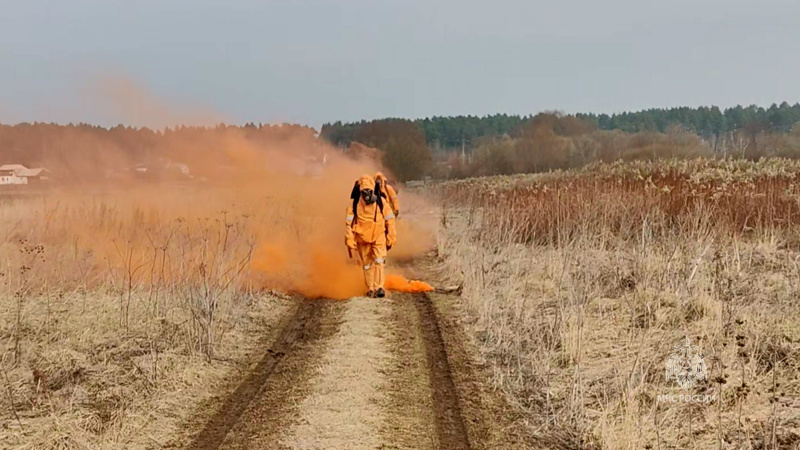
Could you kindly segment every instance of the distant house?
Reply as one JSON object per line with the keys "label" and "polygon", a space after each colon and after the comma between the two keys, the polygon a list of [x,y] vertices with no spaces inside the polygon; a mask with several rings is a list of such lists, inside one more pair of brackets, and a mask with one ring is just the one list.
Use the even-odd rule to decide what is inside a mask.
{"label": "distant house", "polygon": [[179,179],[192,178],[188,164],[178,162],[176,163],[160,159],[156,162],[146,163],[140,163],[128,168],[129,173],[139,178],[146,179]]}
{"label": "distant house", "polygon": [[17,164],[8,164],[0,166],[0,185],[19,185],[32,184],[48,180],[49,178],[49,170],[42,168],[26,168],[25,166]]}
{"label": "distant house", "polygon": [[15,164],[9,164],[0,166],[0,184],[6,185],[11,184],[27,184],[27,179],[17,175],[17,172],[27,170],[24,166]]}

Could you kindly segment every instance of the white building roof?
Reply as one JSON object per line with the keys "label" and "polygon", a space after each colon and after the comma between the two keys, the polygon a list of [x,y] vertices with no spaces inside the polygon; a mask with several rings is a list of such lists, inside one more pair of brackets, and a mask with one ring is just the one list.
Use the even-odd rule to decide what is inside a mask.
{"label": "white building roof", "polygon": [[47,170],[43,168],[33,168],[29,169],[22,165],[18,164],[8,164],[0,166],[0,171],[8,171],[13,172],[15,176],[22,177],[35,177],[41,175],[45,172],[47,172]]}
{"label": "white building roof", "polygon": [[13,171],[22,170],[26,170],[28,169],[24,166],[19,164],[7,164],[0,166],[0,171]]}
{"label": "white building roof", "polygon": [[30,169],[24,168],[16,171],[15,172],[16,175],[22,177],[33,177],[41,175],[42,173],[46,171],[44,168],[32,168]]}

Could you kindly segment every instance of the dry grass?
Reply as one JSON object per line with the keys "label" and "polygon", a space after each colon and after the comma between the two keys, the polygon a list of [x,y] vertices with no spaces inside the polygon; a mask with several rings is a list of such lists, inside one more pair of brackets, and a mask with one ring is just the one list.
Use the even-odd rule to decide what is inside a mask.
{"label": "dry grass", "polygon": [[20,331],[9,325],[14,323],[16,312],[13,304],[4,303],[0,317],[5,342],[20,339],[18,357],[14,361],[11,345],[5,346],[2,413],[5,426],[0,432],[0,447],[41,449],[130,448],[159,448],[175,436],[182,424],[194,411],[193,407],[215,394],[226,384],[226,376],[249,358],[268,325],[289,306],[285,301],[266,295],[250,298],[237,326],[217,340],[217,353],[226,356],[209,361],[202,353],[193,352],[187,328],[176,321],[189,319],[185,311],[174,311],[165,318],[155,318],[147,307],[147,297],[138,292],[133,295],[130,313],[134,319],[127,332],[121,332],[117,299],[108,293],[94,291],[86,293],[72,292],[61,296],[28,298],[24,304]]}
{"label": "dry grass", "polygon": [[771,159],[755,163],[738,160],[711,160],[700,159],[689,161],[649,162],[596,164],[583,170],[535,175],[474,179],[444,184],[440,189],[442,196],[464,205],[489,211],[484,217],[488,222],[484,226],[490,230],[498,229],[501,235],[513,235],[517,242],[551,243],[556,245],[593,234],[596,239],[633,240],[643,233],[656,237],[678,233],[689,234],[710,229],[719,234],[738,234],[767,229],[790,229],[800,223],[800,163],[791,160]]}
{"label": "dry grass", "polygon": [[134,193],[104,192],[94,196],[49,193],[40,197],[4,201],[0,208],[3,226],[0,230],[0,332],[2,340],[2,393],[0,409],[5,426],[0,432],[1,448],[72,449],[99,448],[159,448],[172,438],[199,403],[218,393],[227,375],[246,361],[265,332],[279,320],[289,303],[259,289],[261,280],[249,272],[262,217],[249,216],[252,204],[231,205],[230,197],[219,192],[208,192],[202,205],[191,205],[198,193],[175,191],[169,193],[141,190]]}
{"label": "dry grass", "polygon": [[[701,161],[597,166],[581,171],[537,176],[471,180],[442,185],[438,191],[448,208],[443,209],[439,248],[450,278],[464,284],[463,307],[468,327],[494,370],[494,385],[505,391],[528,421],[529,428],[543,448],[654,448],[797,448],[800,443],[800,309],[796,299],[800,293],[800,247],[797,240],[798,164],[784,161],[751,162]],[[702,346],[712,379],[696,386],[694,392],[716,395],[716,404],[657,403],[659,394],[681,394],[680,389],[664,379],[665,364],[673,348],[686,334]]]}

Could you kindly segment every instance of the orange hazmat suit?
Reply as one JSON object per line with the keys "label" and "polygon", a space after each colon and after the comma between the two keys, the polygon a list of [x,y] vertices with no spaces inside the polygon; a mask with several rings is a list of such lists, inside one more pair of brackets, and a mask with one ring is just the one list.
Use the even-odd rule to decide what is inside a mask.
{"label": "orange hazmat suit", "polygon": [[[376,186],[373,178],[368,175],[364,175],[358,181],[354,189],[353,196],[355,204],[355,211],[352,204],[348,206],[346,219],[345,242],[350,251],[356,251],[361,261],[364,270],[365,282],[370,293],[377,293],[380,297],[384,290],[385,276],[384,269],[388,247],[393,246],[396,242],[395,215],[388,203],[383,201],[381,206],[376,197],[381,194],[374,191]],[[374,195],[365,197],[365,193]]]}
{"label": "orange hazmat suit", "polygon": [[377,172],[375,176],[375,181],[380,182],[381,190],[387,199],[390,206],[395,214],[396,217],[399,216],[400,209],[399,200],[397,194],[395,190],[392,186],[388,184],[386,177],[380,172]]}

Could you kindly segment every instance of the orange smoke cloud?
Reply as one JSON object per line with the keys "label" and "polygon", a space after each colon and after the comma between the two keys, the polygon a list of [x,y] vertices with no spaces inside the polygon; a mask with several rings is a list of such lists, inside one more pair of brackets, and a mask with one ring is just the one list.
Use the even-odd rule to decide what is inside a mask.
{"label": "orange smoke cloud", "polygon": [[[344,240],[346,211],[353,183],[362,173],[373,173],[382,169],[376,161],[365,158],[354,159],[317,138],[311,129],[300,127],[219,127],[183,127],[156,132],[132,129],[98,130],[87,127],[67,130],[59,141],[58,154],[46,155],[51,171],[74,174],[67,179],[91,180],[84,185],[62,186],[48,194],[55,211],[42,209],[36,222],[46,224],[39,239],[71,243],[70,254],[92,260],[93,268],[79,267],[81,273],[92,272],[93,279],[119,286],[125,281],[129,285],[200,282],[228,286],[235,274],[245,274],[250,287],[296,292],[311,298],[344,299],[367,292],[360,264],[348,258]],[[149,117],[168,122],[179,116],[126,80],[114,80],[102,86],[101,95],[133,120]],[[389,253],[390,259],[412,258],[428,250],[432,243],[431,232],[414,218],[415,207],[404,207],[398,226],[398,245]],[[169,162],[188,166],[192,179],[179,180],[153,177],[138,180],[133,164],[155,167]],[[390,276],[390,290],[419,289],[421,284],[400,282]],[[399,194],[404,205],[422,204],[409,194]]]}
{"label": "orange smoke cloud", "polygon": [[392,291],[410,293],[430,292],[435,290],[435,288],[429,284],[425,282],[417,280],[409,280],[403,276],[398,274],[389,274],[386,278],[385,285],[388,290]]}
{"label": "orange smoke cloud", "polygon": [[107,71],[97,76],[91,76],[89,81],[83,90],[90,101],[90,105],[99,110],[101,114],[118,123],[135,126],[144,126],[156,129],[179,126],[210,126],[226,122],[225,118],[204,107],[197,105],[175,105],[157,97],[131,78],[117,71]]}

